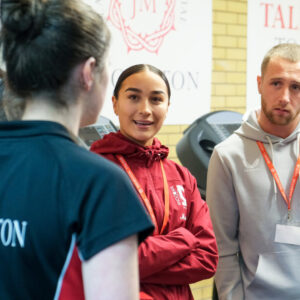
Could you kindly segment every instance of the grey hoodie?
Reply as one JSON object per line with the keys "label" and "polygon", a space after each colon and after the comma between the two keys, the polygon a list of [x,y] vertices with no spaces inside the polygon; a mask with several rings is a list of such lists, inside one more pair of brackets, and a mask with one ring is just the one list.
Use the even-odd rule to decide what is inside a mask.
{"label": "grey hoodie", "polygon": [[300,246],[284,243],[275,242],[276,224],[300,226],[300,184],[298,179],[292,200],[290,217],[288,220],[288,212],[287,205],[279,191],[258,147],[255,141],[262,141],[275,167],[285,191],[288,197],[291,180],[299,152],[300,124],[292,134],[285,139],[268,134],[262,130],[258,124],[255,111],[252,111],[237,131],[224,141],[215,147],[209,163],[207,182],[207,199],[218,244],[220,259],[215,279],[220,300],[256,300],[300,300]]}

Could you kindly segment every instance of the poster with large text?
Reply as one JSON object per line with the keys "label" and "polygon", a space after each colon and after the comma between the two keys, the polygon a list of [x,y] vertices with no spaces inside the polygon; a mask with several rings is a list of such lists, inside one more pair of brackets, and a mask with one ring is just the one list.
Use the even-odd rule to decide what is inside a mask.
{"label": "poster with large text", "polygon": [[122,70],[134,64],[141,63],[151,64],[164,71],[170,83],[172,95],[168,114],[165,124],[189,124],[202,115],[209,112],[210,106],[211,72],[212,48],[212,0],[203,1],[195,0],[94,0],[93,6],[105,17],[112,34],[112,41],[109,58],[110,81],[107,93],[106,101],[102,110],[101,115],[109,118],[118,125],[118,121],[113,112],[111,100],[114,85]]}
{"label": "poster with large text", "polygon": [[260,75],[260,67],[264,56],[269,49],[280,43],[300,43],[300,0],[248,0],[248,23],[247,46],[247,111],[260,105],[260,96],[257,90],[257,75]]}

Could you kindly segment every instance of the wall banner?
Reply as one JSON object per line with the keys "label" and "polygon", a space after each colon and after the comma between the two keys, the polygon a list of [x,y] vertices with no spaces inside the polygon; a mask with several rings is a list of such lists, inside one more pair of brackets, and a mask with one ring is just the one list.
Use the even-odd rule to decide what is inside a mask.
{"label": "wall banner", "polygon": [[142,63],[149,63],[164,71],[171,85],[171,103],[165,124],[190,124],[196,119],[210,110],[211,71],[212,49],[212,1],[186,0],[94,0],[93,5],[106,19],[112,34],[112,42],[109,60],[110,80],[106,101],[101,114],[118,124],[117,118],[113,114],[111,99],[113,87],[121,71],[133,64]]}
{"label": "wall banner", "polygon": [[260,106],[260,96],[257,90],[256,76],[261,74],[260,67],[264,56],[269,49],[280,43],[300,43],[300,0],[248,0],[248,18],[247,51],[247,110]]}

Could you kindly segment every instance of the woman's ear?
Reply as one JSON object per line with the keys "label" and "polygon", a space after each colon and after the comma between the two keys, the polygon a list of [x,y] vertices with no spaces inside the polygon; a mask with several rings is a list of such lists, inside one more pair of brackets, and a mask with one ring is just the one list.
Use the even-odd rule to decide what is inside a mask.
{"label": "woman's ear", "polygon": [[96,60],[94,57],[90,57],[83,63],[80,76],[80,81],[83,89],[87,90],[85,91],[90,91],[94,81],[94,72],[96,65]]}
{"label": "woman's ear", "polygon": [[115,96],[112,96],[112,100],[114,113],[118,116],[118,115],[117,100]]}

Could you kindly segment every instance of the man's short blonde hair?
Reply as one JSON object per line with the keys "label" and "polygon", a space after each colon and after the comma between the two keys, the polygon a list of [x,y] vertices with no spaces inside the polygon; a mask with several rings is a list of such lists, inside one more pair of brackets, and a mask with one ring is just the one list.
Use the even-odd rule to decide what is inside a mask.
{"label": "man's short blonde hair", "polygon": [[284,44],[279,44],[270,49],[265,55],[261,65],[261,75],[263,78],[266,69],[271,59],[275,57],[279,57],[287,60],[291,62],[296,62],[300,61],[300,45],[293,43],[282,43]]}

